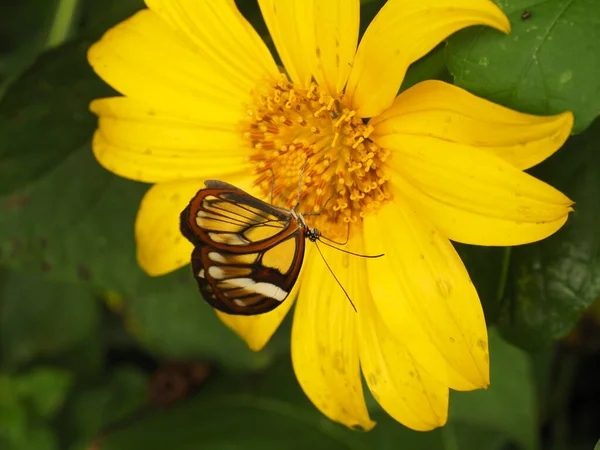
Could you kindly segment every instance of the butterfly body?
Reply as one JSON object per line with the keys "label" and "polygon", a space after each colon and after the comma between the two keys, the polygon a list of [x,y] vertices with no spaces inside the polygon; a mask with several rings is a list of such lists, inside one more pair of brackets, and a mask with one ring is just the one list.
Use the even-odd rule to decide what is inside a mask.
{"label": "butterfly body", "polygon": [[304,257],[306,239],[313,241],[320,239],[320,231],[308,226],[303,216],[292,209],[281,208],[262,201],[234,186],[220,181],[205,181],[206,188],[199,191],[181,214],[180,231],[195,247],[192,253],[192,269],[204,299],[215,308],[228,314],[253,315],[268,312],[280,305],[288,296],[298,277]]}

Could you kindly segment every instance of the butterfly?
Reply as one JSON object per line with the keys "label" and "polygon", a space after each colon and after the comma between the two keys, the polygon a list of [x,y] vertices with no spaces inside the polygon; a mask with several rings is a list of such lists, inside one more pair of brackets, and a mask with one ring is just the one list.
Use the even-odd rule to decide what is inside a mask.
{"label": "butterfly", "polygon": [[[200,189],[180,215],[180,231],[194,246],[191,258],[192,270],[203,298],[215,309],[234,315],[255,315],[268,312],[280,305],[289,295],[299,276],[304,257],[306,241],[319,242],[353,255],[370,258],[380,257],[384,255],[362,255],[338,248],[321,240],[321,238],[334,242],[322,236],[318,229],[309,227],[302,214],[296,212],[296,208],[288,209],[269,204],[228,183],[209,179],[205,184],[206,188]],[[326,265],[352,305],[352,301],[323,257]]]}
{"label": "butterfly", "polygon": [[199,191],[180,215],[180,228],[182,233],[194,246],[191,259],[193,272],[204,299],[213,307],[228,314],[245,315],[261,314],[273,310],[286,299],[298,278],[304,257],[306,238],[313,242],[319,239],[321,232],[308,226],[303,216],[292,209],[281,208],[262,201],[240,189],[222,181],[209,180],[205,182],[206,188]]}

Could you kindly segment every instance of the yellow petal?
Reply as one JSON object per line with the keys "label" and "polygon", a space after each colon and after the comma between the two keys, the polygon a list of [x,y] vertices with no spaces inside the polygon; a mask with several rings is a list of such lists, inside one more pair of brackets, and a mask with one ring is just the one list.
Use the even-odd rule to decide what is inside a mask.
{"label": "yellow petal", "polygon": [[[193,247],[180,233],[180,214],[197,192],[204,187],[204,180],[193,179],[157,184],[151,187],[142,200],[135,224],[135,234],[137,246],[137,258],[140,265],[149,275],[156,276],[165,274],[190,263],[191,254]],[[252,180],[246,177],[222,177],[223,181],[229,182],[244,190],[249,190]]]}
{"label": "yellow petal", "polygon": [[252,89],[256,80],[266,77],[275,79],[279,75],[279,71],[266,44],[237,8],[234,0],[192,0],[144,0],[148,7],[159,15],[174,31],[185,42],[202,56],[201,60],[229,80],[244,83],[244,89]]}
{"label": "yellow petal", "polygon": [[202,180],[187,180],[177,182],[157,184],[151,187],[142,199],[136,220],[135,231],[138,264],[151,276],[163,275],[190,263],[190,258],[193,247],[181,234],[179,230],[179,215],[199,189],[205,187]]}
{"label": "yellow petal", "polygon": [[375,214],[365,218],[365,240],[367,253],[374,254],[385,252],[385,257],[369,260],[367,264],[368,280],[374,302],[384,322],[424,370],[448,387],[459,390],[465,390],[486,387],[489,383],[489,361],[486,325],[478,296],[463,264],[450,242],[443,236],[424,218],[417,214],[399,192],[394,192],[394,200]]}
{"label": "yellow petal", "polygon": [[568,218],[567,214],[555,220],[534,222],[518,221],[484,215],[445,202],[432,197],[399,176],[393,179],[393,184],[409,199],[414,208],[429,218],[443,234],[453,241],[477,245],[500,246],[509,246],[538,241],[553,234],[563,226]]}
{"label": "yellow petal", "polygon": [[309,58],[312,75],[320,86],[326,88],[330,94],[336,96],[341,95],[345,87],[355,55],[358,40],[360,4],[359,0],[300,0],[301,5],[308,9],[306,16],[306,23],[300,25],[305,39],[304,44]]}
{"label": "yellow petal", "polygon": [[333,95],[341,94],[346,84],[355,54],[358,38],[360,1],[356,0],[329,0],[325,2],[317,0],[295,0],[284,2],[273,0],[258,0],[262,13],[281,59],[291,79],[302,86],[308,84],[313,76],[321,87],[325,88]]}
{"label": "yellow petal", "polygon": [[[359,426],[366,431],[376,425],[370,420],[363,395],[358,356],[358,342],[356,334],[356,326],[357,314],[319,255],[314,248],[306,262],[306,271],[295,312],[292,333],[292,359],[296,375],[303,390],[316,407],[330,419],[350,427]],[[351,285],[361,282],[364,265],[364,261],[357,259],[350,260],[348,255],[336,250],[323,246],[322,250],[324,256],[341,283],[348,289],[351,296],[354,291]]]}
{"label": "yellow petal", "polygon": [[302,274],[300,274],[292,290],[285,301],[275,309],[269,312],[262,314],[253,316],[231,315],[215,310],[218,316],[225,324],[239,335],[247,344],[251,350],[256,351],[263,349],[277,329],[289,311],[297,296],[302,280]]}
{"label": "yellow petal", "polygon": [[192,122],[159,111],[152,107],[125,97],[98,99],[91,104],[91,110],[99,116],[99,129],[93,138],[93,150],[98,161],[107,169],[121,176],[139,181],[154,183],[193,178],[203,179],[217,176],[224,173],[242,173],[249,170],[247,156],[249,152],[236,125],[228,125]]}
{"label": "yellow petal", "polygon": [[483,245],[516,245],[540,240],[555,232],[564,223],[573,203],[564,195],[549,185],[516,168],[498,157],[469,146],[448,142],[439,146],[439,140],[431,137],[403,135],[388,135],[374,138],[375,142],[394,151],[388,162],[393,171],[392,181],[411,198],[416,199],[415,206],[424,208],[432,221],[450,239],[465,243]]}
{"label": "yellow petal", "polygon": [[359,313],[359,343],[361,368],[370,390],[374,397],[386,412],[396,420],[409,428],[420,431],[430,430],[445,424],[447,420],[448,408],[448,388],[418,365],[404,344],[395,338],[381,318],[365,285],[364,293],[361,297],[361,309]]}
{"label": "yellow petal", "polygon": [[573,114],[569,112],[553,116],[539,116],[520,113],[501,106],[475,96],[460,88],[437,80],[428,80],[420,83],[401,93],[394,101],[392,106],[370,122],[375,128],[374,135],[396,134],[434,137],[439,139],[436,143],[437,148],[443,148],[447,142],[464,144],[475,147],[500,157],[514,166],[523,170],[531,167],[546,159],[560,148],[569,136],[573,123]]}
{"label": "yellow petal", "polygon": [[408,66],[426,54],[445,38],[458,30],[473,25],[488,25],[504,32],[510,32],[509,21],[499,8],[490,0],[422,0],[418,1],[396,0],[389,0],[370,24],[361,41],[347,87],[347,95],[353,107],[361,117],[374,117],[390,106],[400,87]]}
{"label": "yellow petal", "polygon": [[261,11],[280,58],[292,81],[301,85],[307,85],[311,80],[311,61],[310,52],[306,44],[308,28],[312,21],[311,16],[313,7],[312,2],[290,0],[283,2],[279,0],[258,0]]}
{"label": "yellow petal", "polygon": [[[108,31],[88,52],[88,60],[96,72],[108,83],[120,92],[135,100],[146,103],[160,110],[186,120],[231,124],[238,123],[243,116],[245,102],[250,101],[251,91],[259,80],[278,76],[276,67],[273,62],[270,68],[263,67],[257,62],[262,60],[265,49],[257,47],[247,33],[233,32],[228,41],[213,38],[210,31],[221,25],[219,16],[232,19],[227,25],[234,30],[247,29],[236,17],[240,14],[227,2],[210,2],[215,11],[204,19],[200,28],[207,30],[211,38],[200,47],[199,39],[193,42],[174,30],[153,11],[143,10]],[[251,71],[236,72],[228,64],[238,57],[238,53],[247,54],[247,58],[258,60]],[[232,47],[239,49],[233,53]]]}

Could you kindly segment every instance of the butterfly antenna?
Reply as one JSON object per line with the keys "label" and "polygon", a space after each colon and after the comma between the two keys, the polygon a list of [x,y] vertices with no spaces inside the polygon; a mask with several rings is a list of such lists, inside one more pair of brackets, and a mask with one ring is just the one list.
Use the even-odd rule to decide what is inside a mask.
{"label": "butterfly antenna", "polygon": [[349,240],[350,227],[350,223],[348,223],[347,234],[346,238],[344,242],[338,242],[329,238],[325,237],[326,236],[321,236],[321,238],[332,243],[336,245],[342,246],[347,244]]}
{"label": "butterfly antenna", "polygon": [[295,210],[299,205],[300,204],[300,200],[301,192],[303,184],[303,177],[308,161],[309,157],[307,157],[304,163],[300,173],[300,178],[298,187],[297,200],[296,204],[293,209]]}
{"label": "butterfly antenna", "polygon": [[335,280],[342,290],[350,303],[355,312],[357,312],[357,310],[354,304],[349,295],[327,262],[316,240],[315,244],[318,251],[326,266],[334,278]]}
{"label": "butterfly antenna", "polygon": [[273,205],[274,197],[275,178],[275,174],[272,168],[270,166],[269,169],[271,172],[272,176],[270,194],[270,204]]}
{"label": "butterfly antenna", "polygon": [[[303,213],[303,216],[317,216],[321,215],[324,210],[325,212],[326,207],[329,202],[334,196],[335,195],[331,195],[326,201],[324,205],[320,208],[319,212],[307,213]],[[335,193],[339,195],[341,191],[339,191]]]}
{"label": "butterfly antenna", "polygon": [[372,259],[381,257],[385,255],[386,254],[369,255],[357,253],[337,247],[324,241],[323,239],[324,239],[332,241],[329,239],[325,238],[322,236],[320,236],[319,241],[323,244],[342,252],[345,253],[355,256],[359,257],[368,258]]}

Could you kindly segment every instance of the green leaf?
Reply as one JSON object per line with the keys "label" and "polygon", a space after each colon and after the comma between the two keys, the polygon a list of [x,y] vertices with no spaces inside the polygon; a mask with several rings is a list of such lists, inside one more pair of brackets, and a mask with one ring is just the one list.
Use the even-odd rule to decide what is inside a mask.
{"label": "green leaf", "polygon": [[501,301],[503,297],[505,286],[510,252],[507,248],[475,246],[453,243],[466,267],[480,298],[484,311],[486,322],[489,326],[497,321],[500,311],[502,305]]}
{"label": "green leaf", "polygon": [[[57,387],[60,391],[63,387],[52,383],[43,386],[38,383],[33,390],[26,390],[22,392],[24,380],[29,375],[11,377],[5,374],[0,373],[0,448],[8,450],[54,450],[58,448],[55,436],[49,426],[42,422],[33,421],[29,420],[26,402],[33,400],[34,406],[40,406],[34,402],[42,398],[42,402],[47,400],[54,394],[47,392],[39,392],[43,389]],[[36,399],[31,398],[29,394],[36,394]]]}
{"label": "green leaf", "polygon": [[103,290],[115,291],[125,299],[127,320],[134,324],[135,335],[150,352],[165,358],[210,358],[230,367],[254,369],[264,366],[271,356],[268,352],[254,353],[230,330],[223,325],[202,299],[188,267],[168,276],[148,277],[138,266],[135,255],[134,222],[139,203],[148,186],[117,177],[100,167],[95,160],[89,147],[85,146],[70,156],[61,164],[37,182],[0,200],[0,263],[58,280],[90,284]]}
{"label": "green leaf", "polygon": [[575,201],[574,210],[564,227],[554,235],[543,241],[525,246],[515,247],[512,251],[510,284],[507,288],[507,296],[499,324],[502,334],[520,346],[532,349],[540,347],[549,341],[564,337],[570,332],[583,312],[600,297],[600,233],[598,227],[600,220],[600,119],[584,134],[570,138],[564,148],[534,171],[534,175],[550,182]]}
{"label": "green leaf", "polygon": [[378,424],[369,432],[354,431],[328,420],[308,401],[298,384],[288,361],[276,364],[260,375],[252,377],[226,377],[205,385],[199,394],[183,403],[164,411],[150,413],[131,425],[109,434],[102,450],[149,450],[172,448],[183,450],[200,448],[223,449],[237,448],[252,449],[277,448],[318,449],[395,450],[401,442],[402,450],[449,450],[473,448],[480,450],[500,450],[507,442],[506,434],[496,428],[487,428],[466,423],[454,423],[444,428],[425,433],[412,431],[392,419],[380,410],[372,412],[372,417]]}
{"label": "green leaf", "polygon": [[385,0],[370,0],[361,2],[360,13],[360,20],[359,35],[361,38],[368,26],[383,6],[385,4]]}
{"label": "green leaf", "polygon": [[493,327],[489,331],[491,375],[491,384],[488,389],[469,392],[452,392],[450,400],[450,415],[449,422],[453,424],[459,423],[491,429],[518,442],[524,449],[533,450],[538,447],[537,438],[537,422],[535,396],[535,390],[530,361],[525,353],[505,342],[499,335]]}
{"label": "green leaf", "polygon": [[[454,77],[456,84],[478,95],[520,111],[539,114],[553,114],[572,109],[575,115],[574,132],[582,132],[600,113],[600,76],[600,10],[595,0],[496,0],[499,5],[511,20],[512,31],[507,37],[490,28],[471,28],[460,32],[450,38],[447,53],[448,68]],[[522,16],[527,11],[531,17]]]}
{"label": "green leaf", "polygon": [[411,65],[408,70],[400,88],[400,92],[405,90],[422,81],[434,79],[449,82],[451,81],[451,76],[447,69],[446,65],[444,47],[442,46],[438,46],[428,54]]}
{"label": "green leaf", "polygon": [[87,338],[96,330],[98,321],[98,305],[87,287],[48,281],[38,276],[22,273],[11,273],[0,295],[4,296],[3,306],[0,316],[0,334],[2,342],[3,362],[9,366],[18,366],[31,361],[36,358],[56,355],[76,346],[80,340]]}
{"label": "green leaf", "polygon": [[80,41],[66,44],[45,54],[11,86],[0,103],[0,193],[7,193],[34,180],[54,167],[62,161],[70,154],[88,141],[96,126],[97,119],[87,110],[91,99],[110,95],[114,92],[97,77],[87,63],[86,56],[87,49],[91,41]]}
{"label": "green leaf", "polygon": [[132,291],[139,281],[141,272],[136,263],[133,225],[139,202],[148,186],[122,179],[103,169],[95,160],[87,143],[46,175],[27,187],[0,199],[0,262],[10,267],[44,275],[53,279],[74,282],[88,282],[101,288]]}
{"label": "green leaf", "polygon": [[6,450],[59,450],[59,446],[53,429],[47,424],[40,423],[30,426],[27,430],[27,432],[23,439],[15,443],[12,447]]}
{"label": "green leaf", "polygon": [[[236,4],[239,10],[265,42],[274,56],[278,59],[278,56],[271,37],[259,7],[257,0],[236,0]],[[277,63],[281,65],[281,60],[276,59]]]}
{"label": "green leaf", "polygon": [[27,412],[25,407],[21,402],[16,392],[14,379],[5,374],[0,373],[0,445],[4,440],[11,444],[21,441],[27,433]]}
{"label": "green leaf", "polygon": [[15,380],[15,388],[20,398],[32,405],[36,413],[47,419],[52,418],[63,404],[66,398],[69,389],[72,383],[72,375],[63,369],[37,367],[29,372],[18,376]]}
{"label": "green leaf", "polygon": [[136,335],[146,348],[164,358],[183,360],[195,359],[199,357],[210,359],[235,369],[245,368],[254,370],[263,368],[270,362],[273,355],[268,349],[257,353],[251,352],[243,341],[222,323],[198,292],[188,266],[172,274],[155,279],[148,279],[141,285],[135,296],[130,300],[131,316],[135,321]]}
{"label": "green leaf", "polygon": [[347,449],[368,450],[375,449],[388,450],[396,449],[401,441],[403,450],[427,450],[444,448],[439,430],[429,433],[419,433],[407,429],[380,412],[375,413],[373,417],[378,423],[374,430],[367,433],[350,430],[325,418],[306,398],[295,379],[290,362],[286,361],[271,368],[259,376],[249,377],[223,377],[204,386],[197,396],[167,410],[151,413],[142,419],[109,435],[103,445],[103,450],[151,450],[169,448],[181,450],[202,448],[219,449],[243,448],[248,449]]}
{"label": "green leaf", "polygon": [[52,364],[58,367],[68,370],[80,379],[88,379],[98,375],[103,369],[106,362],[108,342],[106,336],[106,328],[104,323],[102,323],[102,328],[96,332],[81,340],[74,346],[69,348],[52,358]]}
{"label": "green leaf", "polygon": [[461,449],[470,450],[506,450],[511,447],[510,442],[505,433],[499,432],[497,429],[480,427],[459,423],[455,424],[448,424],[441,430],[444,437],[444,448],[448,450],[452,449],[457,450]]}
{"label": "green leaf", "polygon": [[70,428],[75,431],[77,440],[86,441],[93,440],[103,428],[120,421],[126,419],[140,409],[147,399],[147,376],[135,367],[117,367],[104,381],[103,385],[88,388],[75,392],[73,402],[69,405],[67,414]]}
{"label": "green leaf", "polygon": [[[395,450],[401,442],[402,450],[449,450],[473,448],[480,450],[500,450],[507,441],[507,435],[497,426],[487,427],[464,422],[454,422],[444,428],[425,433],[412,431],[392,419],[380,410],[371,412],[372,418],[378,423],[374,429],[366,433],[350,430],[325,418],[308,400],[298,385],[289,361],[280,361],[258,376],[226,376],[205,384],[197,396],[167,410],[149,412],[131,425],[121,427],[108,435],[102,450],[150,450],[168,448],[176,448],[181,450],[201,448],[228,449],[233,448],[256,449],[273,448],[324,449],[337,448],[363,450]],[[496,356],[501,357],[500,352],[495,350]]]}
{"label": "green leaf", "polygon": [[112,372],[109,386],[112,396],[111,403],[107,412],[111,421],[117,421],[126,417],[137,410],[146,402],[148,381],[146,373],[135,367],[131,366],[122,366]]}
{"label": "green leaf", "polygon": [[351,444],[349,438],[340,436],[344,434],[341,429],[336,433],[321,425],[319,417],[278,399],[257,397],[250,395],[222,395],[194,402],[189,402],[166,413],[156,415],[139,424],[133,426],[125,432],[115,434],[104,443],[104,450],[126,450],[175,448],[182,450],[202,448],[220,449],[231,448],[259,449],[270,448],[303,449],[310,448],[336,449],[367,448]]}
{"label": "green leaf", "polygon": [[600,450],[600,441],[599,439],[594,448],[594,450]]}
{"label": "green leaf", "polygon": [[16,76],[29,65],[33,62],[34,58],[42,51],[46,44],[49,32],[51,28],[59,0],[22,0],[18,2],[10,2],[10,13],[8,13],[8,1],[3,7],[3,14],[0,14],[0,99],[3,91],[14,76]]}
{"label": "green leaf", "polygon": [[83,14],[82,21],[81,34],[95,38],[99,37],[110,28],[120,22],[126,19],[138,11],[145,8],[144,0],[88,0],[86,9]]}

